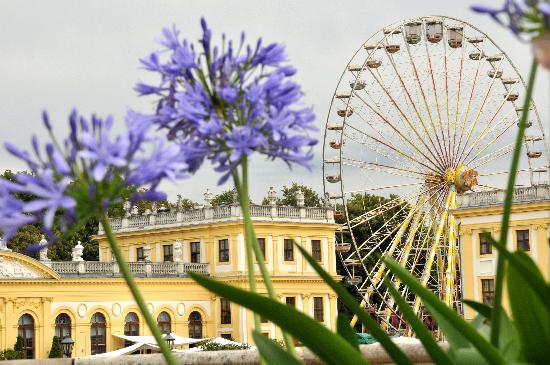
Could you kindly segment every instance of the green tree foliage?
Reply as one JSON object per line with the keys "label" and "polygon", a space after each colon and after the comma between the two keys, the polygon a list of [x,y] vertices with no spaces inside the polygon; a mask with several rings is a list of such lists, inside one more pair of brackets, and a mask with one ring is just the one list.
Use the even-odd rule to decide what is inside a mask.
{"label": "green tree foliage", "polygon": [[217,206],[227,205],[232,204],[235,202],[234,196],[236,196],[236,191],[233,187],[233,189],[227,190],[219,194],[215,195],[211,202],[212,206],[216,207]]}
{"label": "green tree foliage", "polygon": [[17,336],[15,345],[14,346],[14,350],[17,351],[23,351],[23,340],[22,336]]}
{"label": "green tree foliage", "polygon": [[5,360],[10,360],[23,359],[24,355],[23,351],[17,351],[13,349],[7,349],[3,350],[0,350],[0,361]]}
{"label": "green tree foliage", "polygon": [[[277,205],[282,206],[297,206],[296,194],[300,189],[304,194],[304,203],[306,207],[320,207],[323,205],[323,201],[318,193],[314,189],[309,186],[302,184],[292,182],[291,186],[283,186],[282,193],[282,197],[277,198]],[[262,205],[268,205],[269,201],[266,196],[262,201]]]}
{"label": "green tree foliage", "polygon": [[199,345],[203,351],[213,351],[236,350],[246,350],[250,349],[250,345],[246,344],[237,344],[239,343],[231,344],[226,344],[224,345],[216,343],[211,340],[208,340],[204,342],[200,342]]}
{"label": "green tree foliage", "polygon": [[52,340],[52,344],[51,347],[48,358],[62,358],[63,356],[59,338],[56,336],[54,336]]}
{"label": "green tree foliage", "polygon": [[[49,259],[56,261],[68,261],[72,259],[71,250],[75,246],[79,240],[84,247],[83,254],[83,259],[89,261],[99,261],[98,242],[92,239],[92,236],[96,235],[98,231],[98,222],[95,220],[90,220],[87,224],[79,229],[71,235],[49,247],[48,252]],[[9,240],[8,247],[16,252],[28,255],[37,258],[37,253],[28,252],[26,249],[30,244],[37,243],[41,240],[42,232],[40,223],[25,225]],[[109,216],[116,218],[123,217],[125,213],[123,207],[124,201],[130,198],[135,189],[128,187],[123,190],[120,195],[120,200],[109,207]],[[138,213],[142,214],[148,209],[152,209],[152,203],[148,201],[138,201],[136,204],[138,208]],[[190,199],[182,198],[180,204],[183,209],[190,209],[197,205]],[[176,208],[176,204],[165,200],[157,203],[158,208],[163,207],[170,209]],[[10,170],[6,170],[0,176],[13,182],[16,174]],[[18,198],[26,201],[31,199],[30,194],[18,194]],[[54,232],[59,233],[54,228]]]}

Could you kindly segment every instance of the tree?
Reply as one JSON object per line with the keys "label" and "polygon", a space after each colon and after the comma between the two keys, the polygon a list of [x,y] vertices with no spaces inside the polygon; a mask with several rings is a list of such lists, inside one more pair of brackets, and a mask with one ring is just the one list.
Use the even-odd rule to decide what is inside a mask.
{"label": "tree", "polygon": [[[282,198],[277,198],[277,205],[284,206],[297,206],[297,202],[296,195],[299,189],[304,195],[304,205],[307,207],[320,207],[323,205],[323,201],[320,197],[318,193],[309,186],[293,182],[291,186],[283,186],[282,193]],[[269,201],[266,196],[262,201],[262,205],[268,205]]]}
{"label": "tree", "polygon": [[236,191],[234,187],[233,189],[227,190],[219,194],[215,195],[211,202],[212,206],[217,207],[215,206],[229,205],[234,203],[235,202],[234,197],[236,195]]}
{"label": "tree", "polygon": [[51,348],[49,354],[48,358],[62,358],[63,356],[59,338],[57,336],[53,336]]}
{"label": "tree", "polygon": [[18,335],[16,339],[16,344],[15,342],[14,349],[16,351],[23,351],[23,340],[22,336]]}

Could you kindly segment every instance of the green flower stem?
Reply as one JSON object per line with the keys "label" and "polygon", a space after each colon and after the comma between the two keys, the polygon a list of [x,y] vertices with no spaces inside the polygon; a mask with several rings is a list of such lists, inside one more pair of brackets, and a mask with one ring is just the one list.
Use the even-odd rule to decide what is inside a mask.
{"label": "green flower stem", "polygon": [[[255,281],[254,272],[255,274],[254,259],[251,253],[253,249],[269,298],[277,300],[276,294],[261,250],[255,234],[254,228],[251,220],[249,194],[248,189],[248,162],[246,156],[242,163],[242,180],[240,185],[237,189],[238,194],[243,216],[246,239],[247,253],[249,249],[251,256],[247,256],[247,260],[249,275],[249,280]],[[282,329],[283,338],[287,349],[294,357],[296,355],[292,337]]]}
{"label": "green flower stem", "polygon": [[[531,99],[534,87],[536,74],[538,66],[537,60],[533,60],[530,71],[525,98],[523,105],[523,110],[519,125],[519,129],[515,145],[515,148],[510,169],[510,176],[508,181],[506,195],[504,203],[502,220],[501,225],[500,243],[504,248],[507,245],[508,231],[514,191],[516,176],[523,143]],[[494,307],[492,312],[491,325],[491,342],[496,348],[499,342],[500,326],[502,307],[502,297],[505,268],[506,263],[502,254],[498,253],[497,258],[496,277],[494,297]]]}
{"label": "green flower stem", "polygon": [[122,274],[126,281],[127,285],[131,292],[135,301],[137,304],[165,359],[168,365],[178,365],[178,363],[171,351],[168,345],[164,339],[156,323],[150,313],[134,279],[127,263],[124,258],[107,218],[102,212],[100,215],[100,221],[104,230],[112,251],[116,259]]}

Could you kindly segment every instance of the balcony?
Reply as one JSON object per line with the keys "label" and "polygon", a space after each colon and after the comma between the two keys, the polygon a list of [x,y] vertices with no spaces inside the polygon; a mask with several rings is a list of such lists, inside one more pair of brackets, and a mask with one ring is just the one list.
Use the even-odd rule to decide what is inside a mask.
{"label": "balcony", "polygon": [[[502,190],[492,190],[490,191],[469,193],[458,196],[458,203],[459,209],[473,208],[494,206],[503,205],[506,191]],[[546,201],[550,200],[550,185],[545,184],[526,187],[519,187],[514,190],[513,203],[517,204],[541,201]]]}
{"label": "balcony", "polygon": [[[177,227],[233,221],[243,221],[242,213],[239,205],[235,204],[216,207],[206,206],[199,208],[179,211],[173,210],[166,212],[150,212],[140,215],[127,213],[125,218],[110,218],[109,221],[112,227],[115,232],[126,232],[152,230],[156,229]],[[332,207],[322,207],[322,208],[298,206],[251,205],[251,215],[253,221],[293,222],[294,223],[334,223],[334,212]],[[103,228],[100,226],[99,235],[104,234]]]}
{"label": "balcony", "polygon": [[[154,278],[177,277],[188,277],[187,272],[192,271],[204,275],[209,275],[209,263],[163,262],[128,262],[131,273],[136,277],[150,277]],[[53,262],[42,262],[46,265],[50,267],[62,277],[121,277],[118,266],[116,262],[90,261],[55,261]]]}

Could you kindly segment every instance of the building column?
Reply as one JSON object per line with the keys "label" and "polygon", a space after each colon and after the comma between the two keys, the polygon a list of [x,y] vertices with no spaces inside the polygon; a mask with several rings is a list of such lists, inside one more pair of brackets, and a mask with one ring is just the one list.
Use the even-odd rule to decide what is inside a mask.
{"label": "building column", "polygon": [[337,295],[333,293],[328,294],[329,299],[330,311],[328,314],[329,315],[328,320],[328,328],[332,330],[336,330],[336,323],[338,311],[337,310]]}

